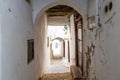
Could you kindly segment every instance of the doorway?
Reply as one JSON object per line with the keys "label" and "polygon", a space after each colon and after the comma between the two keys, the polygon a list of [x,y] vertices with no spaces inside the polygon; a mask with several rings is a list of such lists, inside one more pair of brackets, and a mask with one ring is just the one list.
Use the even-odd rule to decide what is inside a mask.
{"label": "doorway", "polygon": [[[83,54],[82,56],[83,52],[83,27],[82,18],[80,14],[72,8],[64,5],[59,5],[55,6],[51,8],[49,8],[46,12],[46,13],[48,17],[48,28],[50,28],[50,26],[54,26],[54,30],[51,30],[52,35],[53,36],[49,35],[50,40],[52,40],[52,41],[50,45],[51,45],[51,50],[52,50],[50,54],[51,58],[50,56],[51,61],[50,59],[51,62],[54,61],[55,57],[55,55],[59,53],[60,52],[62,52],[59,55],[59,59],[65,59],[65,61],[70,68],[71,65],[75,65],[73,64],[74,62],[76,66],[80,68],[81,71],[83,71]],[[58,51],[57,48],[61,47],[57,45],[61,42],[62,44],[62,49],[61,49],[62,51]],[[60,33],[59,36],[57,35],[57,36],[55,35],[59,32]],[[73,14],[73,20],[70,19]],[[74,25],[71,25],[72,21]],[[73,31],[72,27],[73,27],[75,31]],[[75,52],[71,51],[74,50],[75,50]],[[61,25],[61,29],[59,28]],[[72,44],[75,43],[75,45]],[[75,57],[72,56],[75,55]],[[62,33],[62,36],[60,36],[61,35]],[[57,58],[58,60],[58,55]],[[75,42],[74,40],[75,38]],[[54,46],[54,50],[53,48]]]}
{"label": "doorway", "polygon": [[[47,49],[45,51],[49,52],[45,56],[49,56],[49,58],[47,57],[48,61],[51,61],[49,62],[50,64],[52,63],[56,65],[58,65],[57,68],[58,70],[56,72],[66,71],[62,69],[62,71],[60,68],[61,66],[57,64],[64,64],[65,62],[65,67],[69,68],[67,70],[69,73],[70,71],[70,67],[71,65],[75,65],[79,67],[82,71],[83,62],[82,47],[82,26],[81,28],[82,24],[82,18],[80,14],[72,8],[64,5],[58,5],[53,7],[52,7],[48,9],[45,13],[47,17],[46,19],[47,19],[46,21],[47,25],[47,29],[48,31],[46,32],[47,34],[46,33],[47,38],[46,38],[48,42],[47,45]],[[56,69],[52,66],[52,69],[50,69],[50,66],[48,66],[49,70],[52,70],[49,72],[53,72],[55,71],[51,71]],[[59,60],[62,59],[62,62],[55,61],[54,63],[54,60],[57,59]],[[50,33],[49,34],[49,29],[50,31]],[[59,35],[59,36],[57,35],[58,33]],[[46,28],[45,29],[46,31]],[[50,29],[51,28],[51,31]],[[58,48],[60,49],[57,49]]]}
{"label": "doorway", "polygon": [[[51,25],[51,20],[53,20],[53,19],[53,16],[52,18],[50,17],[48,17],[48,35],[47,35],[49,38],[49,43],[50,47],[47,48],[50,50],[48,54],[49,56],[50,54],[50,58],[49,62],[50,60],[49,64],[50,63],[48,67],[47,68],[46,73],[59,73],[66,72],[70,72],[68,64],[70,63],[66,60],[68,60],[66,54],[67,56],[69,51],[66,52],[66,49],[68,45],[67,46],[67,42],[66,42],[69,36],[69,30],[68,32],[69,26],[62,23],[60,24],[62,25],[56,25],[57,21],[53,21],[54,22],[54,24],[52,23]],[[54,18],[57,18],[58,20],[58,17],[59,16],[55,17]]]}

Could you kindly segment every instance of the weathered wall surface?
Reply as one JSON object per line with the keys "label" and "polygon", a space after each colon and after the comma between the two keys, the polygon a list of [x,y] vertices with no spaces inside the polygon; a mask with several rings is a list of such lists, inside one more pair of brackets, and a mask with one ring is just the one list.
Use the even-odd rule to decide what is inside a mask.
{"label": "weathered wall surface", "polygon": [[74,20],[74,16],[72,14],[70,17],[70,29],[71,27],[70,34],[70,59],[71,61],[70,60],[71,65],[75,65],[75,29]]}
{"label": "weathered wall surface", "polygon": [[40,13],[38,12],[43,13],[45,9],[46,11],[47,9],[56,5],[67,5],[74,8],[81,13],[81,14],[86,16],[87,10],[87,0],[43,0],[45,1],[41,0],[33,0],[33,20],[35,23],[36,16]]}
{"label": "weathered wall surface", "polygon": [[[1,1],[0,8],[0,14],[1,18],[0,27],[2,27],[2,37],[1,42],[2,40],[2,46],[1,51],[2,49],[2,55],[0,59],[2,60],[2,76],[0,78],[2,78],[2,80],[34,80],[34,69],[33,71],[34,65],[34,61],[32,61],[28,66],[27,61],[27,40],[33,38],[32,31],[32,8],[30,4],[29,4],[24,0],[0,0]],[[1,34],[1,29],[0,31],[0,36]],[[2,15],[1,13],[2,10]]]}
{"label": "weathered wall surface", "polygon": [[47,51],[47,43],[46,45],[47,37],[46,39],[47,35],[47,18],[46,14],[44,14],[40,16],[39,17],[37,21],[34,25],[34,32],[35,46],[35,63],[36,61],[35,66],[36,64],[35,69],[35,75],[38,75],[34,77],[36,77],[36,80],[43,75],[44,69],[46,64],[46,60],[45,62],[47,56],[46,53],[47,55],[46,49]]}
{"label": "weathered wall surface", "polygon": [[1,8],[2,10],[1,2],[2,4],[1,0],[0,1],[0,80],[1,80],[1,53],[2,55],[1,50],[1,13],[2,15]]}
{"label": "weathered wall surface", "polygon": [[[120,42],[119,44],[120,39],[119,35],[120,29],[119,25],[120,17],[120,13],[119,15],[120,9],[120,5],[119,7],[120,1],[118,0],[90,0],[88,3],[88,18],[89,20],[91,16],[95,16],[95,28],[91,29],[91,30],[86,27],[85,31],[86,41],[85,49],[87,58],[86,59],[87,63],[86,64],[87,71],[89,80],[119,80],[120,78],[119,73],[120,75],[120,57],[119,59],[120,53],[119,55],[120,49]],[[110,6],[109,6],[111,1],[112,3],[112,8],[110,11]],[[107,6],[108,8],[105,13],[105,6]]]}

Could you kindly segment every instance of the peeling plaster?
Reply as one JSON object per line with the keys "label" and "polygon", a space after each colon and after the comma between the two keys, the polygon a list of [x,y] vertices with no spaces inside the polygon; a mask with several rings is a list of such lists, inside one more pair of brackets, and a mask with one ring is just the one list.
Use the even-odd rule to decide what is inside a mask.
{"label": "peeling plaster", "polygon": [[89,76],[90,68],[92,60],[92,58],[94,55],[95,50],[95,46],[92,42],[90,46],[87,46],[86,58],[87,58],[86,64],[87,76],[88,77]]}
{"label": "peeling plaster", "polygon": [[112,20],[116,14],[116,12],[114,12],[110,18],[106,21],[105,20],[105,24],[112,23]]}
{"label": "peeling plaster", "polygon": [[[92,2],[90,1],[89,0],[88,13],[89,16],[94,15],[95,15],[96,19],[96,28],[92,31],[88,29],[85,30],[86,38],[87,39],[85,48],[86,60],[86,74],[87,80],[119,80],[119,77],[117,73],[119,73],[119,72],[118,69],[118,64],[115,63],[119,63],[118,58],[117,60],[117,56],[119,53],[119,49],[116,47],[119,47],[119,43],[118,43],[120,39],[119,36],[119,29],[120,31],[119,25],[119,11],[115,11],[120,8],[117,8],[116,6],[117,4],[114,2],[118,0],[92,0]],[[108,10],[106,14],[104,11],[105,6],[109,7],[108,8]],[[95,49],[91,50],[92,44],[95,46]],[[112,2],[112,9],[109,9],[110,7],[110,2]],[[96,5],[96,10],[94,10],[94,9]],[[117,1],[118,5],[120,5],[119,4]],[[97,1],[96,3],[94,2]],[[117,71],[118,71],[118,72],[114,72]],[[118,24],[116,24],[117,22]],[[89,23],[88,24],[89,26]]]}

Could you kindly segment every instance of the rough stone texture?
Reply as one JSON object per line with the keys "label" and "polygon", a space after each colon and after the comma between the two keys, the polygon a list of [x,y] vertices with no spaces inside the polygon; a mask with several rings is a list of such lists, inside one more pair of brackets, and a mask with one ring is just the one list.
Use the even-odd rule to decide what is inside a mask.
{"label": "rough stone texture", "polygon": [[44,74],[42,78],[43,79],[37,79],[40,80],[73,80],[71,74],[72,73],[55,73],[53,74]]}
{"label": "rough stone texture", "polygon": [[[120,2],[119,0],[90,0],[88,4],[88,17],[93,16],[95,16],[95,21],[96,27],[92,30],[88,30],[90,29],[85,28],[86,34],[85,36],[87,39],[85,47],[86,51],[86,61],[87,76],[89,80],[119,80],[120,78],[119,73],[120,75],[120,61],[118,56],[120,56],[119,51],[120,53],[119,43],[120,39],[119,34],[120,29],[119,24],[120,17],[119,13],[120,11],[119,9],[120,7],[118,7]],[[109,9],[107,13],[104,12],[104,10],[105,6],[109,6],[109,2],[113,2],[113,7],[111,11]],[[93,48],[92,46],[93,44]],[[89,27],[89,24],[88,25]]]}
{"label": "rough stone texture", "polygon": [[67,62],[66,64],[64,59],[55,59],[51,61],[51,62],[46,68],[44,72],[44,74],[53,73],[61,73],[70,72],[69,65],[67,65]]}

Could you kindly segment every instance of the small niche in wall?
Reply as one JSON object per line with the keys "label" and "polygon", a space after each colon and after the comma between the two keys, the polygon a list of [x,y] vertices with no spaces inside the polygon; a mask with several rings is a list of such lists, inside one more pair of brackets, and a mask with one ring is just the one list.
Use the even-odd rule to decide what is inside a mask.
{"label": "small niche in wall", "polygon": [[28,65],[34,58],[34,39],[29,39],[28,41],[27,39],[27,44],[28,49],[27,52],[28,50],[27,60]]}
{"label": "small niche in wall", "polygon": [[109,2],[109,4],[105,5],[104,10],[105,13],[107,13],[111,11],[113,7],[113,2]]}
{"label": "small niche in wall", "polygon": [[8,11],[11,12],[11,9],[9,7]]}
{"label": "small niche in wall", "polygon": [[108,8],[107,4],[104,8],[104,12],[107,13],[108,12]]}
{"label": "small niche in wall", "polygon": [[31,1],[32,0],[26,0],[26,3],[27,1],[30,5]]}
{"label": "small niche in wall", "polygon": [[109,2],[109,10],[111,11],[113,7],[113,3],[111,2]]}

